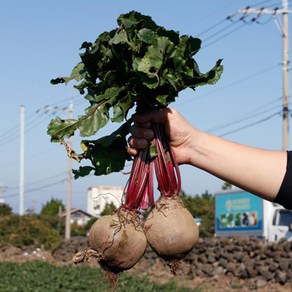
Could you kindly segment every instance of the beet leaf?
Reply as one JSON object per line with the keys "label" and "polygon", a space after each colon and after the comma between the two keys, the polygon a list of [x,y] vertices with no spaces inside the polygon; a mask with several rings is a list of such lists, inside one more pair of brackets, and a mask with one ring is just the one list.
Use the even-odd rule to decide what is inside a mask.
{"label": "beet leaf", "polygon": [[[221,64],[222,60],[218,60],[210,71],[201,74],[198,64],[193,57],[200,50],[201,44],[200,39],[185,35],[180,36],[178,32],[157,25],[150,17],[134,11],[118,16],[117,22],[118,26],[113,30],[104,32],[93,42],[85,42],[80,46],[83,51],[80,55],[81,60],[73,69],[69,77],[61,77],[51,80],[52,84],[67,83],[71,81],[75,82],[74,86],[88,101],[90,105],[85,109],[85,114],[80,116],[76,119],[70,119],[64,120],[58,117],[52,120],[48,126],[48,133],[51,137],[51,141],[64,143],[64,139],[71,137],[78,130],[81,137],[88,137],[93,136],[110,121],[119,123],[127,121],[127,116],[130,110],[136,107],[137,112],[147,111],[152,109],[166,107],[171,103],[175,101],[180,91],[189,88],[194,89],[198,86],[216,83],[222,74],[223,68]],[[72,155],[72,149],[68,151],[69,155],[78,160],[87,159],[91,160],[92,166],[85,166],[74,172],[76,177],[88,175],[92,170],[96,175],[107,174],[113,171],[119,171],[123,169],[125,161],[129,158],[126,153],[126,137],[129,132],[129,126],[118,129],[122,131],[122,135],[113,134],[109,136],[112,140],[110,145],[104,146],[103,137],[90,141],[84,140],[83,146],[87,143],[89,148],[80,155]]]}

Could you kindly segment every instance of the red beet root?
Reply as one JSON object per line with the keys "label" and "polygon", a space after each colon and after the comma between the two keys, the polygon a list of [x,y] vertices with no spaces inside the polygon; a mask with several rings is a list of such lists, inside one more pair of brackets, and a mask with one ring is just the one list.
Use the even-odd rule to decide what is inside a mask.
{"label": "red beet root", "polygon": [[194,219],[187,209],[183,205],[182,200],[178,197],[169,197],[161,196],[157,202],[155,207],[148,216],[144,225],[145,232],[148,242],[154,251],[162,258],[166,260],[180,260],[186,256],[193,248],[199,237],[199,231]]}
{"label": "red beet root", "polygon": [[98,256],[97,260],[104,268],[119,272],[120,271],[130,269],[138,262],[145,252],[147,245],[146,237],[140,224],[140,220],[137,215],[137,214],[122,208],[112,215],[103,216],[94,223],[89,232],[89,246],[97,252]]}

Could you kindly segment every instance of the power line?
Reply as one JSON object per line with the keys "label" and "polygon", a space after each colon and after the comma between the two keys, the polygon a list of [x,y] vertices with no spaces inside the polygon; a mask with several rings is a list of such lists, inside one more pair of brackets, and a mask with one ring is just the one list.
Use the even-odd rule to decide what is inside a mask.
{"label": "power line", "polygon": [[205,34],[209,32],[210,31],[211,31],[216,28],[222,24],[226,22],[226,19],[223,19],[213,25],[209,27],[197,35],[197,37],[200,37]]}
{"label": "power line", "polygon": [[[233,19],[238,13],[239,12],[235,12],[215,24],[206,29],[197,36],[201,37],[203,41],[203,47],[201,48],[205,48],[226,37],[243,27],[243,25],[240,26],[228,31],[230,28],[235,27],[233,26],[241,21],[244,17],[239,18],[241,19],[233,20]],[[209,32],[214,31],[216,32],[212,32],[212,34],[204,38],[202,36]],[[222,28],[221,25],[226,23],[226,21],[230,21],[230,23]],[[214,37],[215,37],[215,40],[211,41]],[[208,43],[209,39],[211,43]],[[207,42],[207,43],[205,46],[205,42]],[[226,33],[224,32],[227,31]]]}
{"label": "power line", "polygon": [[191,102],[196,101],[206,96],[214,93],[219,91],[233,86],[243,82],[247,80],[252,79],[256,77],[272,70],[280,66],[280,64],[278,64],[266,68],[257,72],[254,73],[241,79],[230,83],[226,85],[216,89],[210,91],[204,94],[200,95],[195,98],[190,99],[182,101],[183,102],[178,103],[178,106]]}
{"label": "power line", "polygon": [[[230,35],[235,32],[244,27],[244,24],[240,25],[242,26],[237,27],[230,31],[220,36],[217,35],[217,38],[209,43],[206,43],[208,44],[202,46],[202,49],[204,49],[212,45],[220,40],[221,40],[226,37]],[[215,33],[214,36],[216,35]]]}
{"label": "power line", "polygon": [[[228,25],[214,32],[214,33],[204,39],[204,42],[206,42],[216,36],[217,38],[218,36],[218,35],[231,27],[234,26],[234,23],[229,23]],[[218,29],[218,25],[217,28]]]}
{"label": "power line", "polygon": [[[234,1],[232,0],[230,3],[225,5],[218,9],[217,9],[206,15],[205,15],[199,19],[196,19],[196,21],[190,24],[183,28],[181,29],[184,29],[197,25],[197,24],[202,22],[211,17],[213,18],[214,15],[226,8],[234,4]],[[224,19],[220,21],[216,25],[219,25],[220,23],[225,21],[225,19]],[[211,28],[206,29],[208,30]],[[202,34],[201,32],[200,35]],[[215,27],[215,25],[213,26]]]}
{"label": "power line", "polygon": [[[246,6],[245,11],[237,11],[231,14],[224,19],[221,20],[196,35],[202,38],[203,42],[203,47],[201,48],[206,48],[212,45],[218,41],[232,34],[240,29],[244,27],[244,24],[251,24],[255,22],[263,25],[269,22],[278,12],[279,8],[275,7],[276,3],[260,8],[258,13],[253,18],[248,11],[251,9],[250,6]],[[265,11],[270,7],[274,7],[273,9],[269,9],[274,12],[264,21],[260,21],[260,17],[261,18],[265,16]],[[254,5],[261,5],[267,3],[271,1],[261,1]],[[229,25],[222,27],[222,24],[226,24],[226,21],[230,21]],[[202,36],[210,32],[212,34],[203,38]],[[233,26],[241,22],[242,22],[242,25],[235,27]],[[231,30],[229,29],[234,28]]]}
{"label": "power line", "polygon": [[26,190],[26,194],[27,193],[38,191],[42,189],[50,187],[50,186],[66,182],[67,181],[66,177],[65,179],[62,179],[58,181],[48,184],[35,188],[30,189]]}
{"label": "power line", "polygon": [[283,109],[282,112],[282,146],[283,150],[287,150],[289,142],[288,140],[289,132],[289,106],[288,108],[289,102],[288,103],[289,95],[289,80],[288,76],[289,72],[289,51],[288,46],[289,48],[288,33],[289,30],[288,25],[288,14],[292,12],[292,11],[288,10],[288,0],[282,0],[282,9],[271,9],[259,8],[261,9],[255,8],[247,8],[241,9],[238,11],[246,15],[247,14],[255,14],[258,16],[264,14],[271,15],[275,15],[282,14],[282,25],[281,29],[282,39],[282,51],[283,59],[282,63],[283,73],[283,100],[282,105]]}
{"label": "power line", "polygon": [[[34,113],[29,116],[26,120],[25,134],[26,134],[37,127],[44,122],[48,120],[49,116],[49,112],[51,116],[54,115],[61,110],[64,112],[69,111],[69,107],[68,106],[64,106],[60,107],[56,105],[46,105],[42,107],[37,109]],[[6,146],[8,144],[14,141],[19,139],[19,123],[18,123],[0,135],[0,147]],[[83,99],[79,101],[78,100],[77,105],[81,105],[87,101]],[[68,98],[67,101],[68,103]]]}
{"label": "power line", "polygon": [[213,133],[217,131],[222,129],[227,128],[254,118],[267,113],[277,108],[281,107],[281,105],[277,105],[261,111],[257,111],[260,109],[263,109],[265,106],[258,107],[258,108],[250,112],[244,116],[240,118],[236,117],[238,118],[236,120],[232,120],[220,126],[217,126],[210,129],[206,130],[206,132],[211,132]]}
{"label": "power line", "polygon": [[[259,3],[254,3],[254,5],[258,6],[263,4],[267,4],[266,3],[274,1],[275,0],[264,0],[266,1],[257,2]],[[270,4],[270,6],[274,6],[282,3],[280,2],[276,2],[279,4],[272,3],[274,4]],[[264,6],[267,7],[267,5]]]}
{"label": "power line", "polygon": [[[27,128],[30,130],[34,128],[38,125],[40,124],[40,117],[37,117],[33,116],[35,117],[35,121],[33,122],[31,122],[30,127]],[[239,81],[237,81],[226,86],[228,87],[248,79],[250,78],[246,78]],[[17,138],[18,138],[18,131],[17,129],[17,133],[14,137],[13,134],[11,137],[8,135],[9,138],[13,140]],[[226,23],[226,19],[225,19],[216,24],[220,25],[224,23]],[[214,24],[210,29],[209,31],[211,31],[216,28]],[[258,5],[261,3],[266,3],[271,1],[263,1],[257,4]],[[216,40],[208,44],[208,46],[209,46],[218,40],[214,39]],[[221,30],[221,33],[225,32],[227,29],[227,28]],[[214,37],[210,38],[210,35],[207,39],[211,40],[210,41],[215,37],[215,33],[214,36]],[[232,26],[234,27],[231,23],[229,26],[228,24],[228,29],[232,27]],[[63,101],[61,101],[56,104],[58,104],[63,105]],[[227,32],[226,35],[227,36],[233,32]],[[83,100],[82,103],[80,100],[80,104],[85,102],[87,102]],[[0,148],[2,146],[1,142],[0,144]],[[11,135],[11,132],[7,133]],[[208,31],[204,31],[207,32],[209,32]],[[222,37],[219,38],[222,39]],[[14,128],[13,128],[14,130],[16,129]],[[238,27],[237,30],[239,29]],[[227,87],[222,87],[225,88]],[[66,101],[68,100],[67,98]],[[1,139],[0,141],[2,142]],[[7,141],[6,144],[8,143]],[[216,91],[218,91],[217,89]]]}
{"label": "power line", "polygon": [[[53,182],[49,184],[43,185],[39,187],[34,188],[26,190],[25,192],[26,194],[41,190],[52,186],[55,185],[66,182],[67,181],[66,177],[65,179],[63,179]],[[13,193],[13,194],[2,196],[5,198],[7,198],[19,196],[19,194],[17,193]]]}
{"label": "power line", "polygon": [[26,187],[32,185],[38,184],[44,181],[47,181],[53,178],[62,176],[66,174],[68,172],[64,171],[66,172],[62,172],[58,174],[56,174],[52,176],[44,178],[43,179],[28,183],[25,185]]}
{"label": "power line", "polygon": [[[205,48],[226,37],[235,32],[244,26],[244,25],[237,27],[232,30],[225,33],[224,35],[219,35],[224,32],[233,26],[233,24],[237,23],[241,21],[245,21],[248,16],[246,12],[240,19],[233,20],[238,13],[233,13],[233,14],[218,22],[202,32],[198,35],[202,35],[208,32],[218,28],[221,24],[225,23],[227,19],[233,22],[232,23],[216,32],[206,37],[205,41],[207,41],[206,45],[202,46]],[[18,125],[10,129],[0,137],[0,147],[1,147],[17,139],[18,137]],[[60,108],[63,106],[64,111],[68,109],[67,105],[68,101],[68,98],[60,100],[53,106],[47,105],[37,110],[36,113],[39,113],[40,110],[43,110],[46,114],[49,107],[52,115],[56,113],[51,109],[55,108]],[[44,118],[43,120],[39,121],[39,117],[33,122],[29,123],[25,131],[26,133],[36,127],[41,123],[48,119]],[[75,103],[75,106],[82,104],[87,101],[83,99]],[[259,5],[270,2],[270,0],[266,1],[262,1],[256,4]],[[230,3],[222,8],[232,5]],[[78,97],[80,94],[74,96]],[[215,36],[216,38],[212,40]]]}
{"label": "power line", "polygon": [[[19,129],[20,125],[19,123],[15,126],[14,126],[5,132],[1,135],[0,136],[0,147],[4,146],[9,143],[18,139],[19,139]],[[45,119],[40,120],[41,116],[39,116],[35,117],[35,113],[34,113],[27,118],[25,122],[26,122],[26,128],[24,132],[26,133],[30,131],[41,124],[43,121],[47,120],[47,117],[45,117]]]}
{"label": "power line", "polygon": [[262,119],[249,124],[228,132],[222,133],[224,134],[219,135],[219,137],[224,137],[231,134],[238,132],[251,127],[259,124],[265,122],[270,119],[277,115],[280,115],[282,111],[277,111],[279,112],[276,112]]}

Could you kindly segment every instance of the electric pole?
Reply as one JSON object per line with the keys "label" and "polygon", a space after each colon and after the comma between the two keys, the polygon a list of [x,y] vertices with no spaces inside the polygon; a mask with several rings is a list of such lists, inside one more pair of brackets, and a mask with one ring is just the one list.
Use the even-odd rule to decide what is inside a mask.
{"label": "electric pole", "polygon": [[288,2],[287,0],[283,0],[283,30],[282,34],[283,46],[283,148],[284,150],[288,150],[289,144],[289,102],[288,104],[289,96],[289,70],[288,66],[289,64],[289,55],[288,32]]}
{"label": "electric pole", "polygon": [[282,14],[282,25],[281,29],[282,39],[282,51],[283,49],[282,57],[283,87],[282,110],[282,146],[283,150],[288,150],[289,144],[289,70],[289,53],[288,30],[288,13],[292,13],[288,9],[288,0],[282,0],[282,9],[274,8],[276,9],[271,9],[259,8],[261,9],[247,7],[249,8],[240,9],[239,12],[245,15],[250,14],[256,14],[259,16],[263,14],[277,15]]}
{"label": "electric pole", "polygon": [[19,151],[20,156],[19,159],[20,163],[19,182],[19,216],[24,215],[24,127],[25,107],[22,105],[20,108],[20,153]]}
{"label": "electric pole", "polygon": [[4,187],[3,182],[0,182],[0,204],[3,203],[4,204],[5,203],[5,199],[3,197],[3,193],[4,193],[6,188]]}
{"label": "electric pole", "polygon": [[[72,187],[72,158],[69,157],[68,160],[67,182],[66,206],[66,210],[65,229],[65,240],[70,240],[71,236],[71,207]],[[46,105],[43,109],[46,113],[51,112],[54,114],[57,112],[64,112],[69,111],[69,118],[73,120],[74,110],[73,97],[71,97],[70,101],[69,110],[67,106],[62,108],[57,106],[53,107]],[[73,140],[71,136],[69,139],[69,147],[72,149]]]}

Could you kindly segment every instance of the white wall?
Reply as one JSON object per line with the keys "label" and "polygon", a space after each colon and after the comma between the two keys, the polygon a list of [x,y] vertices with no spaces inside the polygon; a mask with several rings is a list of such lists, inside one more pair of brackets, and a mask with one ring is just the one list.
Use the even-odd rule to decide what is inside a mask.
{"label": "white wall", "polygon": [[118,186],[93,186],[88,189],[87,206],[87,213],[88,213],[94,216],[99,217],[101,212],[103,211],[107,203],[109,203],[107,204],[113,203],[117,208],[121,206],[124,189],[124,187]]}

